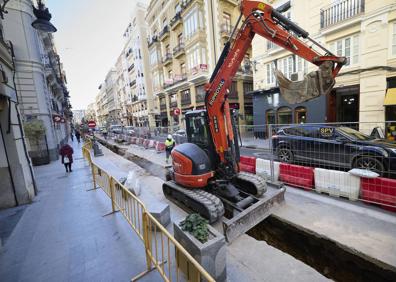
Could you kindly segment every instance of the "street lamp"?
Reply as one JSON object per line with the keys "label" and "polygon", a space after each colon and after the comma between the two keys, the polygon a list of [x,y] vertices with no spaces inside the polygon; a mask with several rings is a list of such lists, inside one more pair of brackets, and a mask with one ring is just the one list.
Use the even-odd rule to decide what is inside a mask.
{"label": "street lamp", "polygon": [[[41,0],[38,0],[38,9],[36,9],[33,5],[33,12],[37,19],[32,23],[33,28],[46,32],[56,32],[57,30],[50,22],[51,17],[52,17],[48,10],[42,2]],[[7,3],[11,0],[3,0],[3,1],[0,5],[0,18],[4,20],[4,14],[8,14],[8,10],[7,12],[6,7]]]}
{"label": "street lamp", "polygon": [[41,0],[38,0],[38,8],[33,7],[33,12],[37,19],[32,23],[33,28],[46,32],[52,33],[58,31],[55,27],[50,21],[52,17],[48,10],[42,2]]}

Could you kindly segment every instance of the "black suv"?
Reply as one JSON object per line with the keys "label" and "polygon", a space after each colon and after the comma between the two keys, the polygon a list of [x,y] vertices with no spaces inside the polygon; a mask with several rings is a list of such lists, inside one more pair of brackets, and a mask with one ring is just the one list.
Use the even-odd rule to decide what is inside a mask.
{"label": "black suv", "polygon": [[288,163],[298,162],[318,165],[322,166],[348,169],[353,168],[360,168],[369,169],[382,175],[386,171],[396,171],[396,142],[373,138],[351,128],[342,126],[320,125],[297,125],[282,127],[278,129],[276,134],[272,138],[273,149],[279,160]]}

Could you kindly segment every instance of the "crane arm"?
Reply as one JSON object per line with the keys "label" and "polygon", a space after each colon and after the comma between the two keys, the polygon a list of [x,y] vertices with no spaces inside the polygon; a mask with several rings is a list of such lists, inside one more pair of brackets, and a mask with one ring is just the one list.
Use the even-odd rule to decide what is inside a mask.
{"label": "crane arm", "polygon": [[[325,78],[331,87],[334,85],[334,79],[345,62],[345,58],[332,55],[330,52],[309,38],[309,34],[275,10],[269,5],[258,1],[242,0],[241,5],[241,16],[243,15],[245,19],[232,44],[229,40],[225,45],[209,82],[206,86],[206,92],[205,101],[210,130],[215,148],[220,160],[220,164],[224,170],[229,172],[230,175],[238,171],[238,165],[235,160],[234,151],[232,147],[235,146],[228,101],[227,96],[227,92],[237,71],[247,52],[255,35],[258,34],[293,53],[318,66],[323,67],[322,72],[329,72],[331,82],[328,76],[324,75],[320,79]],[[326,51],[326,55],[323,56],[296,37],[298,36],[311,40],[321,48]],[[290,82],[285,79],[283,81],[284,85],[289,86]]]}

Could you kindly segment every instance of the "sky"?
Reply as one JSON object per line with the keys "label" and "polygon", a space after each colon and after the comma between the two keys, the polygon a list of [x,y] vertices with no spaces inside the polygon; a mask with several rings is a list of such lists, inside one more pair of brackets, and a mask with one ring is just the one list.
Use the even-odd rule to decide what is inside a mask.
{"label": "sky", "polygon": [[66,72],[68,87],[70,93],[73,110],[85,109],[89,103],[94,102],[99,86],[104,80],[107,73],[114,65],[122,49],[124,41],[123,34],[128,24],[132,10],[134,1],[132,0],[55,0],[48,0],[44,2],[52,15],[51,21],[58,30],[54,35],[56,47]]}

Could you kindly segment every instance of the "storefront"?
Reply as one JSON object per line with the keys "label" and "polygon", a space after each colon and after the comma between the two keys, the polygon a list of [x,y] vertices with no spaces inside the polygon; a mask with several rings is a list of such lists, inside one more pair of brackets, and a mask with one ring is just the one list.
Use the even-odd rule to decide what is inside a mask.
{"label": "storefront", "polygon": [[267,136],[268,126],[270,124],[281,124],[304,123],[317,123],[326,122],[326,96],[321,96],[316,99],[311,100],[307,102],[293,105],[286,102],[279,93],[279,88],[274,88],[269,90],[260,90],[251,92],[253,103],[253,122],[255,134],[257,136]]}

